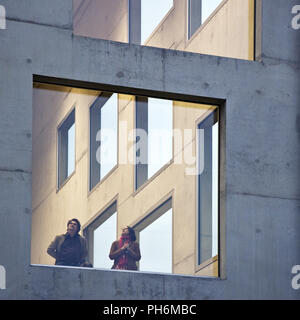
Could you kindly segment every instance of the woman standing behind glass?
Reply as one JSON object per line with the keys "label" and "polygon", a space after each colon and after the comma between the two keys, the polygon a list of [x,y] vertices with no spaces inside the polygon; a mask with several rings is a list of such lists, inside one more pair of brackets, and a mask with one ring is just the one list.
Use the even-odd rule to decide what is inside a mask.
{"label": "woman standing behind glass", "polygon": [[130,270],[137,270],[136,262],[140,260],[141,258],[140,252],[139,245],[135,240],[136,240],[134,229],[130,227],[127,227],[122,230],[122,233],[120,239],[113,242],[111,246],[109,257],[112,260],[114,260],[114,263],[111,269]]}

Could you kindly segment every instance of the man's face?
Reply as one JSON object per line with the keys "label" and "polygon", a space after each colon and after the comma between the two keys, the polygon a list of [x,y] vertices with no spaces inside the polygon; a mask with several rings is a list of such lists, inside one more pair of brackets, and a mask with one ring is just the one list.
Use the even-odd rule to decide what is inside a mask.
{"label": "man's face", "polygon": [[67,228],[67,233],[72,236],[74,236],[77,232],[78,228],[78,224],[76,223],[77,222],[72,220],[68,225]]}

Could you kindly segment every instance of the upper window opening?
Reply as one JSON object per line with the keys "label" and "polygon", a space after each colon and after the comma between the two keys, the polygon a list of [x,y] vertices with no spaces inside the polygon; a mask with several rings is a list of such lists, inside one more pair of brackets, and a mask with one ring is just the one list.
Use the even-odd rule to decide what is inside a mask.
{"label": "upper window opening", "polygon": [[152,1],[146,0],[141,0],[141,44],[144,44],[148,38],[158,25],[160,24],[164,17],[173,6],[173,0],[150,0]]}
{"label": "upper window opening", "polygon": [[[107,0],[73,0],[73,34],[81,36],[109,40],[140,45],[207,54],[242,59],[253,60],[254,32],[254,0],[250,0],[248,5],[244,4],[248,1],[224,0]],[[220,10],[217,15],[207,23],[207,28],[198,29],[207,20],[218,6]],[[193,41],[185,41],[191,37]]]}

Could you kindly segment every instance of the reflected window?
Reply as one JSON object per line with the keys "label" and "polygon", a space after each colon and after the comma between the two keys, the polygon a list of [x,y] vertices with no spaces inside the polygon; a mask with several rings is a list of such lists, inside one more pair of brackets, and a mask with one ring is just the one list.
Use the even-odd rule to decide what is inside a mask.
{"label": "reflected window", "polygon": [[98,216],[84,231],[85,236],[88,240],[89,254],[89,261],[92,261],[93,267],[98,268],[106,268],[110,269],[112,266],[112,262],[109,258],[109,254],[111,245],[117,237],[117,219],[116,202]]}
{"label": "reflected window", "polygon": [[90,190],[106,175],[110,172],[117,163],[117,138],[118,116],[118,94],[103,92],[96,100],[90,109]]}
{"label": "reflected window", "polygon": [[73,110],[58,128],[58,187],[60,187],[69,176],[74,172],[75,168],[75,108]]}
{"label": "reflected window", "polygon": [[141,44],[144,44],[151,34],[160,23],[168,12],[173,6],[173,0],[150,0],[152,1],[146,0],[141,0]]}
{"label": "reflected window", "polygon": [[190,39],[197,30],[205,21],[218,6],[222,1],[223,0],[188,0],[188,38]]}
{"label": "reflected window", "polygon": [[139,97],[136,97],[136,163],[135,167],[136,177],[136,190],[157,172],[162,167],[172,159],[172,144],[173,112],[173,101],[155,98]]}
{"label": "reflected window", "polygon": [[172,273],[172,209],[171,198],[155,210],[145,219],[134,228],[139,231],[139,241],[142,258],[140,261],[139,266],[140,271]]}
{"label": "reflected window", "polygon": [[223,0],[202,0],[201,16],[201,20],[203,24],[205,21],[213,12],[219,5]]}
{"label": "reflected window", "polygon": [[199,172],[198,179],[198,265],[218,255],[218,215],[219,210],[218,206],[219,192],[219,127],[219,121],[218,110],[216,109],[209,114],[198,126],[198,168]]}

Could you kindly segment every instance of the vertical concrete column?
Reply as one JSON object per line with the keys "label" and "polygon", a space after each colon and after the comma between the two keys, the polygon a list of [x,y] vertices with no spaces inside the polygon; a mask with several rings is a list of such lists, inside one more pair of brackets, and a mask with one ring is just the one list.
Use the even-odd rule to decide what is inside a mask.
{"label": "vertical concrete column", "polygon": [[299,4],[299,0],[288,0],[290,1],[282,0],[256,0],[256,60],[264,59],[268,58],[293,61],[300,61],[300,31],[293,27],[293,23],[292,22],[295,16],[295,7]]}
{"label": "vertical concrete column", "polygon": [[129,43],[136,44],[141,44],[141,0],[128,0],[129,20]]}

